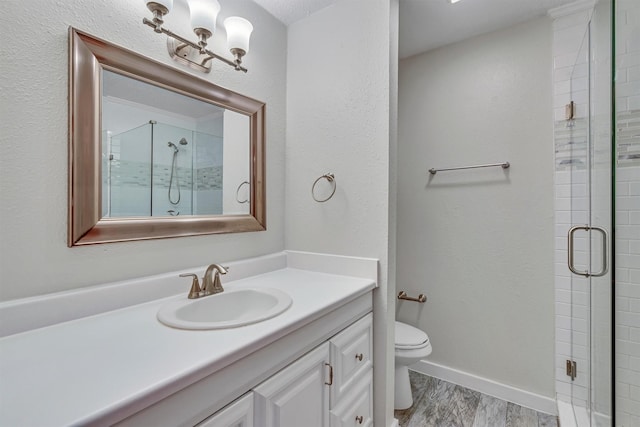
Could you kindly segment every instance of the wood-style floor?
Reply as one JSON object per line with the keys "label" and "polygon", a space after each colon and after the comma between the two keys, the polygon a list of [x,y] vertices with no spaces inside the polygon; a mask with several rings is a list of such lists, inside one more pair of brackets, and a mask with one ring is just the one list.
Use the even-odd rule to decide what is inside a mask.
{"label": "wood-style floor", "polygon": [[401,427],[558,427],[557,417],[543,413],[511,403],[441,380],[410,371],[410,378],[412,387],[414,402],[413,406],[407,410],[395,411],[395,416],[399,421]]}

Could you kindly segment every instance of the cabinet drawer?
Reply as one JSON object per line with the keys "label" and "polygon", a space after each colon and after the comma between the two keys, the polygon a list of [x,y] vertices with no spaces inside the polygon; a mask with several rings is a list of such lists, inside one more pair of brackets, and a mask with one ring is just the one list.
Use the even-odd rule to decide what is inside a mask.
{"label": "cabinet drawer", "polygon": [[331,359],[334,372],[334,382],[332,390],[331,400],[332,406],[341,401],[345,395],[353,385],[364,374],[371,369],[373,363],[372,356],[373,345],[372,340],[372,314],[370,313],[331,339]]}
{"label": "cabinet drawer", "polygon": [[372,370],[370,369],[351,387],[344,399],[336,407],[331,410],[331,427],[369,427],[373,426],[373,403]]}
{"label": "cabinet drawer", "polygon": [[253,392],[249,392],[235,401],[228,405],[197,425],[197,427],[254,427],[254,411]]}

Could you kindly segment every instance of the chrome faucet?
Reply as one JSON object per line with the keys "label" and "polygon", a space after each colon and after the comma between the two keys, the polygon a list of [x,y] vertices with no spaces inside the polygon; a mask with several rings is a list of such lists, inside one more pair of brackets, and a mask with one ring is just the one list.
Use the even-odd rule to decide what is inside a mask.
{"label": "chrome faucet", "polygon": [[181,277],[192,277],[192,285],[188,297],[190,299],[194,299],[223,292],[224,290],[221,284],[220,275],[228,273],[229,267],[223,267],[216,264],[210,264],[206,270],[202,280],[202,287],[200,287],[197,275],[192,273],[182,274],[178,275]]}
{"label": "chrome faucet", "polygon": [[[223,267],[219,265],[215,264],[211,264],[207,268],[203,277],[202,296],[205,296],[223,292],[224,290],[221,284],[220,275],[226,274],[228,270],[228,267]],[[213,273],[213,279],[211,278]]]}

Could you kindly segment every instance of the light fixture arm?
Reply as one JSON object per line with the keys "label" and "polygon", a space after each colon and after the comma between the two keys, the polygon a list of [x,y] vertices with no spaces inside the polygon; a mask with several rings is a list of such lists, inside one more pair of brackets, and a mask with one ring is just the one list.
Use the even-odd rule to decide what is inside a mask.
{"label": "light fixture arm", "polygon": [[[164,34],[181,43],[170,48],[170,54],[176,59],[204,72],[209,72],[211,69],[210,61],[214,59],[219,60],[233,67],[238,71],[247,72],[247,69],[241,65],[241,60],[243,52],[232,52],[234,55],[234,61],[230,60],[211,51],[206,48],[206,42],[207,36],[199,34],[199,43],[193,42],[167,29],[162,26],[162,17],[161,13],[159,21],[156,16],[156,11],[154,11],[154,20],[143,18],[143,23],[153,28],[155,32]],[[199,58],[199,62],[188,58],[194,56],[193,50],[197,51],[203,58]]]}
{"label": "light fixture arm", "polygon": [[246,53],[246,51],[242,49],[238,48],[234,48],[230,50],[232,51],[231,52],[234,56],[234,62],[236,66],[236,67],[240,67],[241,61],[242,63],[242,58]]}

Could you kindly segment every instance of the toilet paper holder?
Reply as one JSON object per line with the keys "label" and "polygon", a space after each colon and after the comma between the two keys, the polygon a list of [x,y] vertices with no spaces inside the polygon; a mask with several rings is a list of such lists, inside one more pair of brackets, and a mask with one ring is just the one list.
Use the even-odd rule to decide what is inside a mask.
{"label": "toilet paper holder", "polygon": [[400,300],[404,300],[413,301],[421,303],[423,303],[427,301],[427,297],[423,294],[419,294],[417,298],[413,297],[409,297],[405,291],[400,291],[398,294],[397,298]]}

